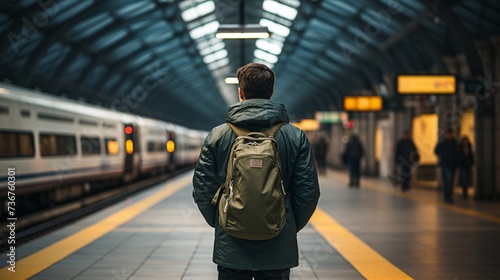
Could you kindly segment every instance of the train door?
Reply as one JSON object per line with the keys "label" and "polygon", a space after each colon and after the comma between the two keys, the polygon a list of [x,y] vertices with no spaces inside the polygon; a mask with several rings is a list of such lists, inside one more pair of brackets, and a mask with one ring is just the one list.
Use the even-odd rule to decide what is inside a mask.
{"label": "train door", "polygon": [[139,144],[137,140],[138,131],[136,126],[131,123],[126,123],[124,127],[125,137],[125,152],[124,181],[129,181],[135,178],[137,174],[138,170],[137,162],[136,157],[139,151],[138,150]]}

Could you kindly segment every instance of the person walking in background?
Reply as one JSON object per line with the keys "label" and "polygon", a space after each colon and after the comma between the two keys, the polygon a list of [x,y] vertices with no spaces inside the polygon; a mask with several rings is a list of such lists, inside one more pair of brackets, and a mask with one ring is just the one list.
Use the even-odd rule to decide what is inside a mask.
{"label": "person walking in background", "polygon": [[461,138],[458,150],[458,162],[460,173],[460,182],[462,189],[462,194],[465,200],[468,196],[468,188],[471,183],[472,167],[474,163],[474,155],[472,150],[472,146],[468,138],[464,136]]}
{"label": "person walking in background", "polygon": [[444,191],[443,193],[445,202],[449,203],[453,203],[453,192],[455,171],[457,163],[458,157],[458,146],[457,142],[454,137],[452,129],[447,129],[445,133],[445,138],[440,140],[435,148],[434,152],[439,158],[439,165],[441,169]]}
{"label": "person walking in background", "polygon": [[[238,94],[241,102],[233,105],[227,110],[226,122],[212,129],[205,140],[194,172],[193,183],[193,198],[205,220],[210,226],[215,228],[213,258],[219,272],[218,280],[228,280],[274,279],[289,279],[290,268],[298,266],[299,256],[297,238],[297,234],[308,222],[315,210],[320,194],[315,164],[310,144],[304,132],[289,123],[289,117],[283,104],[271,101],[275,77],[273,71],[263,64],[251,63],[238,69],[237,74],[239,83]],[[282,174],[282,187],[284,195],[285,221],[283,228],[277,236],[268,240],[248,240],[235,237],[223,229],[219,222],[220,213],[217,206],[211,203],[217,191],[226,178],[228,160],[231,148],[236,136],[228,123],[236,127],[243,127],[253,131],[264,131],[279,123],[285,123],[274,136],[278,148]],[[258,163],[252,168],[260,168]]]}
{"label": "person walking in background", "polygon": [[398,177],[397,182],[401,182],[401,188],[403,192],[408,190],[410,187],[409,183],[411,178],[412,167],[415,163],[419,161],[420,157],[414,143],[410,137],[410,134],[408,130],[404,131],[402,139],[399,140],[396,146],[395,155],[395,160],[397,168],[398,173]]}
{"label": "person walking in background", "polygon": [[328,150],[328,143],[326,138],[324,135],[320,135],[315,142],[313,148],[314,155],[316,159],[318,167],[318,173],[321,174],[325,175],[326,173],[326,157]]}
{"label": "person walking in background", "polygon": [[352,134],[349,138],[346,148],[344,156],[347,162],[349,170],[349,187],[359,187],[360,183],[360,161],[364,154],[363,146],[360,141],[358,135]]}

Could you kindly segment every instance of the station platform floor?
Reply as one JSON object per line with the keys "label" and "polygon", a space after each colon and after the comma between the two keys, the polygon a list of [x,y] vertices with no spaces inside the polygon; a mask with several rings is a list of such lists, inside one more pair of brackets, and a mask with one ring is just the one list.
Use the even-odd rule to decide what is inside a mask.
{"label": "station platform floor", "polygon": [[[321,195],[319,207],[308,225],[299,234],[300,266],[291,270],[291,279],[500,279],[500,204],[493,202],[462,201],[458,192],[454,204],[443,203],[441,193],[421,188],[415,188],[403,193],[393,188],[386,180],[374,178],[362,178],[360,188],[348,188],[347,175],[342,172],[329,170],[326,175],[320,176]],[[146,279],[217,279],[216,265],[212,263],[213,229],[205,223],[191,197],[191,171],[137,194],[130,198],[16,248],[15,272],[9,271],[10,264],[0,269],[0,279],[79,279],[105,280]],[[0,256],[3,265],[8,261],[7,251]]]}

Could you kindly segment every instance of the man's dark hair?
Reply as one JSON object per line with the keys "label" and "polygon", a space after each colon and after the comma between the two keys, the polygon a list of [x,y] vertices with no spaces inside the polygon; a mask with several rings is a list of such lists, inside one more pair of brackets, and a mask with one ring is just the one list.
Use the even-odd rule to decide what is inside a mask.
{"label": "man's dark hair", "polygon": [[274,81],[275,78],[274,73],[270,68],[263,64],[257,63],[251,63],[239,68],[237,71],[237,78],[239,82],[239,86],[243,91],[246,99],[259,98],[270,99],[273,93]]}

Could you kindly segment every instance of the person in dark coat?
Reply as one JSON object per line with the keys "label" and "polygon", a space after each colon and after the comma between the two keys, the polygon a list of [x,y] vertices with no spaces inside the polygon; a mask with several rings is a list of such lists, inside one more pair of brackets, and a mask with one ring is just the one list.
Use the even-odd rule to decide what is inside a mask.
{"label": "person in dark coat", "polygon": [[359,187],[360,183],[360,161],[364,154],[364,150],[358,136],[353,133],[349,138],[346,148],[344,156],[347,162],[349,169],[349,187]]}
{"label": "person in dark coat", "polygon": [[458,163],[460,171],[460,182],[462,189],[462,194],[464,199],[466,199],[468,195],[468,188],[471,183],[472,167],[474,163],[474,155],[472,150],[472,146],[468,138],[464,136],[461,138],[458,151]]}
{"label": "person in dark coat", "polygon": [[285,193],[286,222],[280,234],[273,239],[261,241],[253,241],[241,239],[232,236],[221,228],[218,217],[218,207],[210,202],[226,177],[227,162],[232,144],[236,137],[228,124],[223,124],[212,129],[205,140],[194,172],[193,183],[193,198],[206,222],[215,229],[213,260],[218,266],[219,279],[283,279],[289,279],[290,268],[298,266],[298,253],[297,234],[307,223],[315,210],[320,194],[318,180],[312,150],[304,131],[288,123],[289,118],[284,105],[270,100],[273,91],[274,73],[267,66],[257,63],[251,63],[238,69],[237,74],[239,82],[238,94],[241,102],[231,106],[226,113],[226,121],[238,127],[244,127],[252,131],[265,130],[280,122],[287,122],[277,133],[275,139],[277,141],[282,171],[282,176]]}
{"label": "person in dark coat", "polygon": [[435,149],[435,153],[439,158],[439,165],[441,169],[444,191],[443,193],[445,202],[452,203],[453,201],[453,192],[455,171],[457,163],[458,157],[458,145],[455,139],[453,134],[453,130],[447,129],[445,133],[446,137],[440,140]]}
{"label": "person in dark coat", "polygon": [[409,131],[404,131],[402,139],[399,140],[396,146],[395,155],[395,161],[397,166],[398,174],[398,179],[397,181],[401,183],[401,187],[402,191],[407,191],[410,187],[409,183],[411,179],[412,167],[415,163],[419,161],[420,157],[414,143],[410,137]]}
{"label": "person in dark coat", "polygon": [[319,174],[326,174],[326,157],[328,150],[328,145],[327,140],[325,136],[322,135],[318,137],[313,146],[314,148],[314,155],[318,164],[318,170]]}

